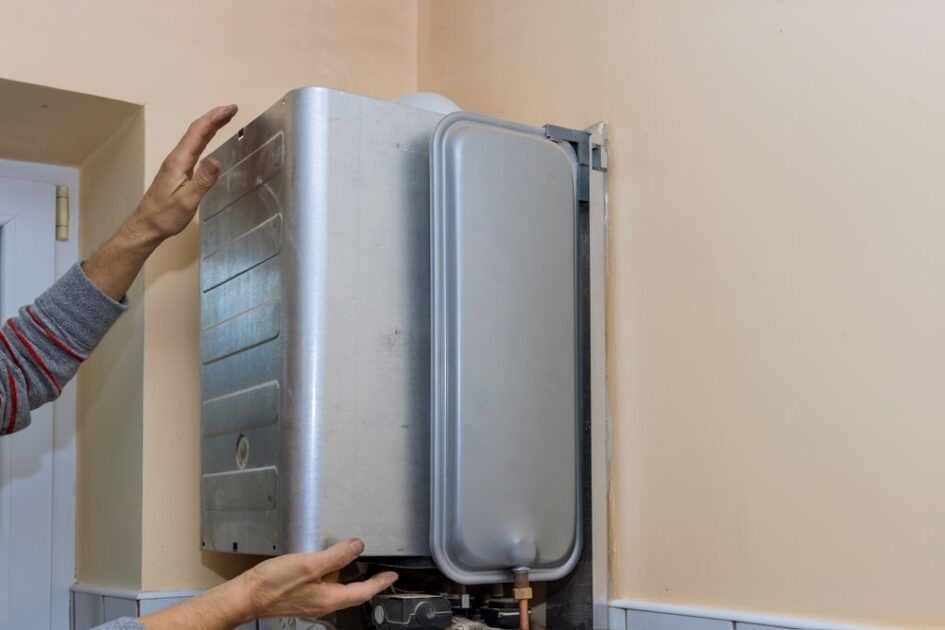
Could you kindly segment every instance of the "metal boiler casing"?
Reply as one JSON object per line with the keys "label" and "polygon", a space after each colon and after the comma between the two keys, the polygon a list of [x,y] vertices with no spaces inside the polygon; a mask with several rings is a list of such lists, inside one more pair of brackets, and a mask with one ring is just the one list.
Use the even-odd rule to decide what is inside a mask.
{"label": "metal boiler casing", "polygon": [[429,556],[447,577],[461,584],[500,582],[526,568],[535,581],[560,580],[577,565],[582,549],[582,436],[588,378],[586,225],[589,173],[594,161],[588,133],[556,127],[532,127],[465,113],[441,114],[323,88],[295,89],[212,153],[224,170],[201,206],[201,218],[202,546],[208,550],[268,555],[319,549],[352,535],[364,540],[368,557]]}
{"label": "metal boiler casing", "polygon": [[429,143],[440,114],[323,88],[304,88],[291,92],[212,153],[224,168],[220,180],[200,205],[201,257],[200,265],[202,414],[201,541],[205,550],[269,554],[316,550],[345,537],[360,536],[371,556],[425,556],[430,554],[429,305]]}

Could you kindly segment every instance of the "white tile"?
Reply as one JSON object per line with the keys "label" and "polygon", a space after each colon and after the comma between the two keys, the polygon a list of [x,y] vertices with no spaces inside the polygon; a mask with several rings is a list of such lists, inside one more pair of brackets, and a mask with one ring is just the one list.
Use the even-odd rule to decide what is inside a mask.
{"label": "white tile", "polygon": [[131,617],[133,618],[138,616],[138,611],[137,600],[133,599],[108,596],[104,596],[103,617],[105,622],[111,621],[123,617]]}
{"label": "white tile", "polygon": [[608,612],[608,630],[627,630],[626,609],[614,607],[609,607]]}
{"label": "white tile", "polygon": [[165,598],[153,598],[141,599],[139,602],[139,614],[142,616],[150,614],[180,603],[186,601],[187,597],[169,597]]}
{"label": "white tile", "polygon": [[104,622],[103,601],[103,596],[84,593],[72,592],[73,608],[73,630],[88,630]]}
{"label": "white tile", "polygon": [[801,630],[796,628],[778,626],[762,625],[751,623],[738,622],[736,625],[736,630]]}
{"label": "white tile", "polygon": [[734,630],[734,622],[698,617],[693,617],[643,611],[627,610],[627,630]]}

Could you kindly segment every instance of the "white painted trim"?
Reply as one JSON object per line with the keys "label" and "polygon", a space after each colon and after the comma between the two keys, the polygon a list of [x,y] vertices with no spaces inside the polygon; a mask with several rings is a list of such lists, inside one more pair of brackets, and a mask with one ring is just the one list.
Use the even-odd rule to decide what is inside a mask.
{"label": "white painted trim", "polygon": [[[51,628],[65,628],[70,618],[70,586],[75,578],[75,474],[76,452],[75,442],[76,386],[74,381],[65,386],[59,398],[52,405],[53,415],[52,494],[51,579],[50,613],[51,617]],[[71,222],[69,240],[55,243],[55,278],[61,277],[78,259],[79,199],[79,168],[8,160],[0,160],[0,176],[54,185],[69,185]],[[49,211],[54,212],[56,208],[50,207]]]}
{"label": "white painted trim", "polygon": [[[52,557],[51,628],[62,628],[68,622],[70,609],[69,588],[76,575],[75,559],[76,555],[75,525],[76,519],[76,436],[77,386],[74,378],[63,388],[59,398],[53,404],[54,425],[53,458],[53,508]],[[56,241],[56,275],[57,279],[67,272],[78,260],[79,200],[79,169],[65,169],[61,167],[47,167],[50,173],[59,172],[58,183],[68,185],[70,190],[70,218],[69,239],[63,242]]]}
{"label": "white painted trim", "polygon": [[852,624],[813,618],[802,618],[787,616],[755,613],[743,611],[709,608],[672,604],[667,604],[638,600],[616,599],[611,602],[612,607],[630,610],[680,615],[684,616],[783,627],[801,630],[898,630],[892,626],[881,626]]}
{"label": "white painted trim", "polygon": [[157,591],[138,591],[95,586],[76,583],[71,586],[72,592],[84,594],[125,599],[141,600],[162,599],[175,599],[191,597],[201,594],[203,590],[179,590]]}
{"label": "white painted trim", "polygon": [[64,183],[77,188],[70,190],[70,194],[76,196],[71,199],[73,212],[77,210],[78,184],[79,169],[74,167],[10,160],[0,159],[0,171],[3,177],[55,185]]}

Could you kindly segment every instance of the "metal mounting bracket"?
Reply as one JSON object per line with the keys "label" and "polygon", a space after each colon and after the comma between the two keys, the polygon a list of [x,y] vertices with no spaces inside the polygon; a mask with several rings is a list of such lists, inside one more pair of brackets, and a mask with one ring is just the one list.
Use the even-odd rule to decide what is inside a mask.
{"label": "metal mounting bracket", "polygon": [[591,135],[588,131],[579,130],[553,125],[545,125],[545,134],[548,139],[557,142],[568,142],[574,150],[578,160],[579,168],[577,194],[579,202],[590,202],[589,179],[590,170],[606,172],[607,168],[606,146],[592,142]]}

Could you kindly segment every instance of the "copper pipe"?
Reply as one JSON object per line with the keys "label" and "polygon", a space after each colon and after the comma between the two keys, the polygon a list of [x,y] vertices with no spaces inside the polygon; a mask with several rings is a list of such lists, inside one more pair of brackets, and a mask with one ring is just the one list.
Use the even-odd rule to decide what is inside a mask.
{"label": "copper pipe", "polygon": [[526,599],[522,599],[518,601],[519,605],[520,625],[520,630],[529,630],[529,601]]}
{"label": "copper pipe", "polygon": [[529,630],[529,601],[533,595],[529,581],[528,568],[518,568],[513,570],[513,595],[519,604],[519,612],[520,620],[519,622],[520,630]]}

